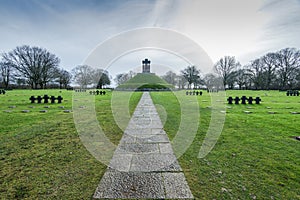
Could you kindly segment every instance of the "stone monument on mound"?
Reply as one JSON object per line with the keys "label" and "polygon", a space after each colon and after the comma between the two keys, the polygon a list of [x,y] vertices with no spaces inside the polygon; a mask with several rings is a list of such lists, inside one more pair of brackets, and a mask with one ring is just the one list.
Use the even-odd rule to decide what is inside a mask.
{"label": "stone monument on mound", "polygon": [[150,65],[151,61],[146,58],[146,59],[142,61],[142,73],[150,73]]}

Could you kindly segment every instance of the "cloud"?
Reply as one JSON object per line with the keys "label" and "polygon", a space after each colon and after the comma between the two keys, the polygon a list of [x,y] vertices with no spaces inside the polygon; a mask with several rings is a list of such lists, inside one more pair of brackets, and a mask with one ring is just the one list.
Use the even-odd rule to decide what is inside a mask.
{"label": "cloud", "polygon": [[256,49],[255,45],[262,34],[261,29],[265,21],[264,14],[258,11],[261,5],[261,0],[248,1],[230,0],[222,1],[218,0],[204,1],[196,1],[188,0],[186,1],[181,1],[176,15],[173,20],[174,28],[182,32],[193,39],[206,50],[210,57],[215,61],[225,55],[234,55],[238,56],[242,54]]}
{"label": "cloud", "polygon": [[264,53],[289,46],[299,48],[300,44],[299,34],[300,30],[300,12],[299,0],[288,0],[284,1],[272,0],[253,0],[249,1],[231,0],[190,0],[158,1],[147,0],[143,1],[135,0],[116,0],[112,1],[106,0],[63,0],[26,0],[2,0],[0,10],[1,52],[7,52],[20,45],[26,44],[44,47],[61,58],[61,66],[70,69],[83,62],[89,54],[95,47],[109,38],[121,32],[144,27],[159,27],[171,29],[184,34],[199,44],[208,54],[214,62],[224,55],[233,55],[244,64]]}
{"label": "cloud", "polygon": [[145,20],[149,15],[153,4],[146,2],[138,3],[141,1],[117,1],[124,3],[117,4],[113,4],[108,1],[87,1],[74,1],[74,4],[68,4],[71,2],[57,1],[36,1],[20,1],[20,7],[13,7],[11,3],[7,3],[0,9],[2,14],[0,20],[2,36],[1,41],[2,47],[1,51],[9,51],[19,45],[25,44],[41,46],[46,48],[61,57],[63,67],[70,68],[82,63],[85,58],[97,45],[113,35],[123,31],[141,26],[150,26]]}
{"label": "cloud", "polygon": [[298,47],[299,49],[300,43],[299,35],[300,31],[300,0],[272,1],[268,0],[264,5],[261,10],[268,15],[268,21],[264,27],[264,31],[263,44],[267,46],[273,50],[279,50],[279,48],[292,47]]}

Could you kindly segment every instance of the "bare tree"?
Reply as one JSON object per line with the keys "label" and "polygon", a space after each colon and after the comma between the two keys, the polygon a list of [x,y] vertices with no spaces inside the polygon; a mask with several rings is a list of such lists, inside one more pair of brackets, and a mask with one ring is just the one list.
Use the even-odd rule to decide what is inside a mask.
{"label": "bare tree", "polygon": [[27,45],[23,46],[17,47],[12,51],[8,53],[3,54],[3,59],[5,63],[14,68],[19,72],[21,76],[27,79],[32,88],[38,88],[38,85],[43,88],[46,83],[51,80],[53,74],[49,72],[58,66],[60,62],[59,58],[45,49],[37,47],[31,47]]}
{"label": "bare tree", "polygon": [[268,53],[262,57],[261,60],[263,66],[262,67],[263,72],[264,76],[264,80],[262,88],[265,89],[269,90],[271,87],[273,81],[276,77],[276,73],[275,75],[276,69],[276,54],[274,53]]}
{"label": "bare tree", "polygon": [[93,79],[93,81],[96,87],[102,89],[102,88],[104,85],[108,85],[110,84],[110,80],[108,71],[101,69],[94,69],[92,77]]}
{"label": "bare tree", "polygon": [[252,63],[248,66],[248,70],[250,74],[251,78],[251,82],[252,82],[255,89],[262,89],[263,81],[263,65],[261,59],[256,59],[250,62]]}
{"label": "bare tree", "polygon": [[297,70],[300,66],[300,51],[295,49],[296,48],[286,48],[281,50],[276,53],[276,65],[278,68],[277,72],[278,74],[278,80],[280,84],[280,88],[283,89],[287,89],[291,87],[291,83],[293,83],[293,78],[295,78],[295,74]]}
{"label": "bare tree", "polygon": [[200,77],[200,71],[194,66],[188,66],[188,67],[184,69],[181,71],[181,75],[185,78],[188,83],[188,88],[190,89],[193,83],[195,88],[196,87],[199,80],[198,80]]}
{"label": "bare tree", "polygon": [[47,65],[42,67],[41,68],[40,75],[40,79],[39,84],[41,88],[45,89],[47,85],[47,83],[53,80],[57,77],[57,75],[59,72],[59,68],[57,67],[51,67]]}
{"label": "bare tree", "polygon": [[12,67],[8,64],[4,62],[0,62],[0,70],[2,82],[3,87],[6,89],[8,88],[10,81],[12,77],[11,78],[12,74],[12,69],[13,71]]}
{"label": "bare tree", "polygon": [[123,74],[117,74],[115,78],[114,77],[114,81],[115,81],[117,85],[120,85],[124,83],[128,80],[126,77],[127,74],[125,73]]}
{"label": "bare tree", "polygon": [[241,68],[236,71],[236,79],[235,77],[236,82],[239,87],[239,89],[248,89],[251,83],[250,82],[251,75],[249,71],[245,68]]}
{"label": "bare tree", "polygon": [[93,84],[93,70],[90,66],[86,65],[78,65],[78,66],[72,69],[72,72],[75,83],[76,83],[82,88],[87,88],[88,85]]}
{"label": "bare tree", "polygon": [[60,89],[65,88],[67,88],[71,82],[72,78],[71,72],[70,74],[68,71],[67,71],[63,69],[59,69],[57,72],[57,78],[56,80],[59,84]]}
{"label": "bare tree", "polygon": [[126,82],[132,78],[136,75],[136,73],[132,71],[127,72],[129,73],[117,74],[116,77],[115,76],[114,81],[118,84],[116,85],[120,85]]}
{"label": "bare tree", "polygon": [[176,77],[177,77],[176,73],[172,72],[173,71],[169,71],[164,75],[162,76],[162,80],[163,79],[168,83],[174,85],[176,85]]}
{"label": "bare tree", "polygon": [[295,74],[295,88],[299,90],[300,88],[300,68],[298,68],[296,73]]}
{"label": "bare tree", "polygon": [[206,74],[203,79],[204,80],[204,84],[205,84],[207,88],[212,88],[217,84],[215,84],[217,79],[219,78],[215,75],[211,73],[208,74]]}
{"label": "bare tree", "polygon": [[182,75],[178,75],[176,78],[176,82],[179,89],[184,89],[187,84],[187,80]]}
{"label": "bare tree", "polygon": [[240,65],[236,60],[234,56],[225,56],[225,57],[220,59],[214,66],[214,69],[215,71],[223,80],[224,87],[231,85],[231,87],[234,81],[233,80],[235,77],[235,73],[234,73],[239,65]]}

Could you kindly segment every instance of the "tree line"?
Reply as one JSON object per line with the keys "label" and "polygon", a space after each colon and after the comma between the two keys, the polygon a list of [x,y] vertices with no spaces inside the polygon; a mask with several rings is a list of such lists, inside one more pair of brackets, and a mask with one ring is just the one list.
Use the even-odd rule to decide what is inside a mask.
{"label": "tree line", "polygon": [[[243,66],[238,62],[234,56],[225,56],[219,59],[214,65],[214,73],[202,74],[198,67],[194,66],[188,66],[182,70],[177,74],[171,71],[162,76],[164,80],[180,89],[190,88],[213,87],[218,83],[222,82],[223,86],[228,89],[261,89],[265,90],[274,89],[284,90],[291,89],[300,89],[300,51],[295,48],[287,48],[274,52],[270,52],[254,60]],[[54,54],[43,48],[25,45],[17,47],[8,53],[1,54],[0,67],[0,87],[6,89],[13,86],[18,88],[27,87],[34,89],[43,89],[52,87],[61,88],[69,88],[72,81],[82,88],[91,87],[101,88],[106,85],[110,85],[111,81],[108,71],[101,69],[95,69],[87,65],[79,65],[73,68],[70,72],[60,67],[60,59]],[[116,75],[114,81],[119,85],[131,79],[136,74],[131,71],[130,72]]]}
{"label": "tree line", "polygon": [[92,67],[85,65],[79,65],[73,68],[71,72],[59,67],[60,59],[56,55],[41,47],[33,47],[26,45],[19,46],[7,53],[3,53],[1,56],[0,67],[0,77],[1,87],[6,89],[14,87],[15,88],[27,88],[29,87],[33,89],[59,88],[61,89],[70,87],[71,82],[73,81],[82,87],[86,87],[92,84],[98,88],[102,88],[103,85],[109,85],[110,83],[109,75],[107,71],[100,69],[93,69]]}
{"label": "tree line", "polygon": [[211,73],[203,75],[197,67],[193,66],[189,66],[183,69],[178,75],[171,71],[167,72],[162,78],[167,82],[176,86],[181,89],[188,88],[208,87],[212,87],[218,82],[222,82],[224,87],[228,89],[249,89],[264,90],[277,89],[281,90],[296,89],[300,89],[300,51],[294,48],[287,48],[274,52],[270,52],[258,58],[243,66],[238,62],[234,56],[225,56],[217,61],[214,65],[214,73]]}

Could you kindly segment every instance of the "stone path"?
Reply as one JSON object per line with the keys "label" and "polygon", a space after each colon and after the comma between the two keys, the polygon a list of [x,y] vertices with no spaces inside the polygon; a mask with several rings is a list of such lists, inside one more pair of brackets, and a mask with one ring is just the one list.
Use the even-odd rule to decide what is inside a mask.
{"label": "stone path", "polygon": [[108,168],[98,186],[94,194],[94,198],[107,199],[193,199],[193,197],[181,168],[174,154],[169,140],[163,128],[163,125],[156,110],[149,93],[145,91],[133,115],[115,152]]}

